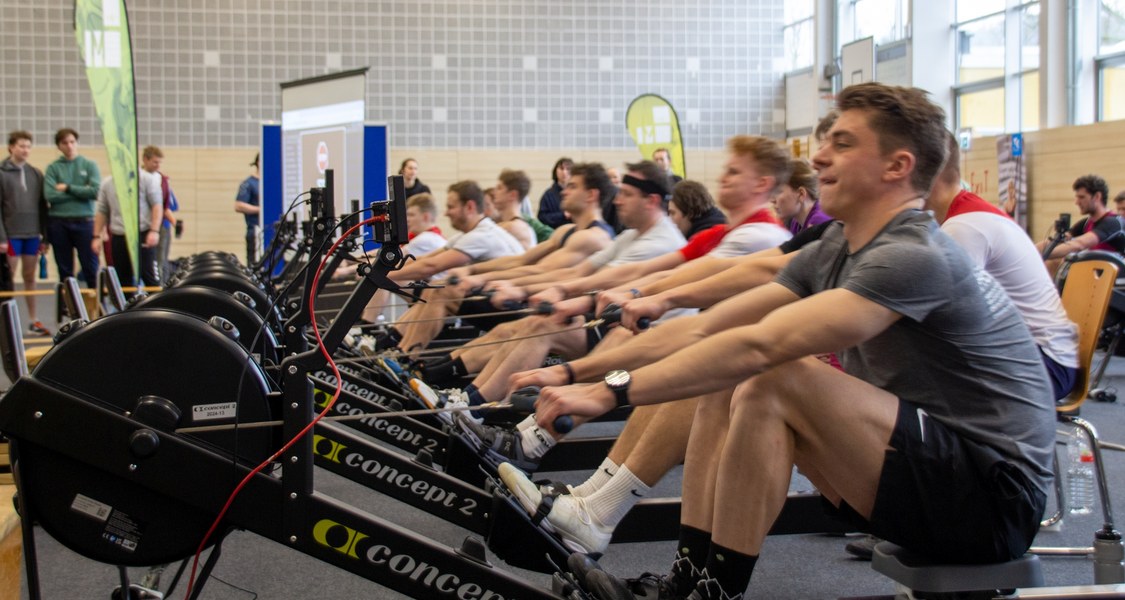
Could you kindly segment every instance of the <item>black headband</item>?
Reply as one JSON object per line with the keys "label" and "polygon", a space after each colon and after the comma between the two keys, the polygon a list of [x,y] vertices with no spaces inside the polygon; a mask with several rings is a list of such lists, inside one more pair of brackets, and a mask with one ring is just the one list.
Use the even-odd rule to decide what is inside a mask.
{"label": "black headband", "polygon": [[621,183],[635,187],[642,191],[646,195],[650,194],[659,196],[663,199],[668,192],[655,182],[638,178],[628,174],[625,174]]}

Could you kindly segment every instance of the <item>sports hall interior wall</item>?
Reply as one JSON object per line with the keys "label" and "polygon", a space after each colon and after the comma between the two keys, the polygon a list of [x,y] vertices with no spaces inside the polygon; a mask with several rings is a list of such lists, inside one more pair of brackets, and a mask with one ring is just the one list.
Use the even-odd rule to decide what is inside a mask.
{"label": "sports hall interior wall", "polygon": [[[1125,153],[1125,120],[1079,126],[1025,133],[1026,166],[1029,180],[1029,229],[1034,239],[1041,239],[1062,211],[1077,216],[1071,186],[1077,176],[1094,172],[1107,179],[1112,197],[1125,186],[1119,160]],[[240,182],[251,172],[248,165],[256,150],[252,147],[224,148],[164,147],[164,169],[183,205],[184,237],[173,242],[173,257],[205,250],[225,250],[241,255],[244,251],[242,216],[233,212],[233,198]],[[392,148],[391,156],[392,168],[409,156],[421,163],[420,177],[434,192],[443,213],[444,193],[449,184],[462,179],[473,179],[485,186],[491,186],[503,168],[524,169],[532,179],[531,195],[533,206],[550,183],[550,168],[559,156],[566,155],[577,161],[597,161],[618,166],[641,158],[636,150],[603,149],[509,150]],[[962,175],[984,199],[998,201],[997,163],[994,137],[974,138],[971,149],[963,154]],[[689,178],[700,180],[716,195],[725,155],[723,150],[694,150],[689,147],[685,154]],[[37,144],[29,161],[42,169],[58,155],[50,145]],[[96,162],[104,173],[109,173],[104,148],[85,145],[81,152]]]}

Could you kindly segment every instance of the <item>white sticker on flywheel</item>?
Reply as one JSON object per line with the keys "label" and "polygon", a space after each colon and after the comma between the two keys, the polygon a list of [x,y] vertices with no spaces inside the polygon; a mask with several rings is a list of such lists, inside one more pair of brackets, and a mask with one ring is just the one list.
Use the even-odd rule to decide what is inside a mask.
{"label": "white sticker on flywheel", "polygon": [[233,419],[236,415],[236,402],[204,405],[197,405],[192,407],[192,414],[193,422],[208,421],[222,419]]}
{"label": "white sticker on flywheel", "polygon": [[71,505],[72,510],[82,513],[94,518],[99,521],[104,522],[108,518],[112,511],[112,507],[106,504],[77,493]]}

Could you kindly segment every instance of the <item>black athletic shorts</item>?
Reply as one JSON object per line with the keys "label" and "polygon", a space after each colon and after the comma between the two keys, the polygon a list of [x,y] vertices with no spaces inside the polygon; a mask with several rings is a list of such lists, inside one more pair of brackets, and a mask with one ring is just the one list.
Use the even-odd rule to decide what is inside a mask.
{"label": "black athletic shorts", "polygon": [[1031,484],[1022,472],[991,447],[966,439],[931,417],[916,405],[900,400],[899,413],[885,459],[870,523],[843,502],[839,511],[854,522],[860,529],[937,561],[955,563],[990,563],[1006,561],[1024,555],[1038,531],[1045,506],[1045,496]]}

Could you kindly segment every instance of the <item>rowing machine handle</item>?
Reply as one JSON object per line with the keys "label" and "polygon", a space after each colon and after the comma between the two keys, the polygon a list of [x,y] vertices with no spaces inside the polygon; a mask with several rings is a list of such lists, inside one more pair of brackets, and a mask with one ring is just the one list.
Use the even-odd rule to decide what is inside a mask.
{"label": "rowing machine handle", "polygon": [[[509,400],[515,412],[532,415],[535,411],[535,404],[540,394],[541,388],[537,386],[528,386],[515,391],[511,396]],[[574,426],[573,418],[567,414],[556,418],[553,424],[555,431],[561,434],[566,434],[573,430]]]}
{"label": "rowing machine handle", "polygon": [[[612,302],[606,306],[598,317],[608,325],[622,322],[623,310],[621,306]],[[647,317],[641,317],[637,322],[638,329],[648,329],[652,321]]]}

